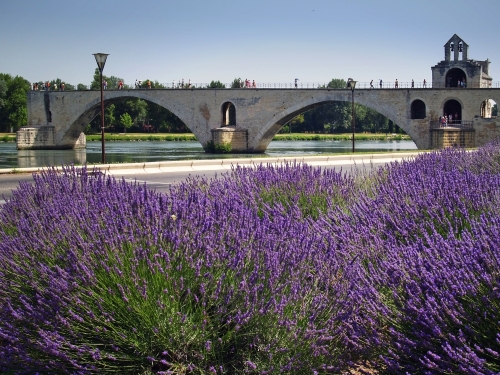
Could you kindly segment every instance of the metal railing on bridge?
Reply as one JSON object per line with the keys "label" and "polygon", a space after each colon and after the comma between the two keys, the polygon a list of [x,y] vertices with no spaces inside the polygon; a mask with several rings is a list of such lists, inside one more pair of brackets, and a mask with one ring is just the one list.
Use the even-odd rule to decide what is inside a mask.
{"label": "metal railing on bridge", "polygon": [[[298,82],[297,85],[293,82],[283,83],[260,83],[250,84],[250,86],[232,87],[233,83],[224,83],[217,89],[240,89],[244,90],[255,89],[340,89],[327,86],[329,82]],[[395,82],[376,82],[374,81],[372,85],[368,82],[357,82],[356,86],[356,90],[363,89],[431,89],[455,89],[459,90],[464,88],[458,87],[447,87],[442,84],[427,82],[398,82],[398,86],[395,88]],[[176,83],[156,83],[151,85],[151,88],[145,86],[143,81],[142,86],[136,87],[133,85],[124,84],[122,89],[127,90],[137,89],[140,90],[155,90],[178,89],[212,89],[215,87],[210,87],[210,83],[187,83],[182,84]],[[81,84],[73,90],[91,90],[90,86]],[[490,86],[481,88],[500,88],[500,82],[492,82]],[[38,85],[35,89],[32,84],[32,90],[44,91],[47,89],[42,85]],[[50,91],[74,91],[67,88],[63,89],[59,87],[55,90],[51,86]],[[117,86],[108,85],[107,90],[118,90]],[[99,90],[98,87],[93,90]],[[351,88],[345,88],[347,91]]]}
{"label": "metal railing on bridge", "polygon": [[430,121],[430,129],[441,129],[448,128],[467,129],[473,129],[473,121],[455,120],[449,121],[443,124],[438,120],[434,120]]}

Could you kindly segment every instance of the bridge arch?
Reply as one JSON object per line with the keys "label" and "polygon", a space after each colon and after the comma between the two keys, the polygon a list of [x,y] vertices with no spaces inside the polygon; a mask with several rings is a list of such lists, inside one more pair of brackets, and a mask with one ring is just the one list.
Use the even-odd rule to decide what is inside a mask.
{"label": "bridge arch", "polygon": [[[144,90],[112,90],[105,92],[104,101],[105,105],[131,98],[138,98],[158,105],[174,114],[176,116],[196,135],[195,131],[189,127],[189,116],[186,116],[186,107],[171,99],[167,100],[158,99],[154,96],[150,95]],[[100,97],[90,100],[79,107],[79,113],[70,119],[66,130],[62,135],[62,139],[67,138],[72,138],[76,134],[80,134],[94,117],[100,113]]]}
{"label": "bridge arch", "polygon": [[[260,129],[258,136],[254,138],[253,143],[249,144],[249,149],[253,152],[264,152],[274,136],[282,127],[296,116],[301,114],[311,109],[333,102],[351,102],[351,92],[346,90],[342,95],[335,95],[331,97],[328,95],[312,97],[278,113]],[[370,100],[367,100],[363,97],[355,94],[355,103],[363,105],[380,113],[397,125],[402,129],[414,140],[414,136],[408,127],[403,117],[399,117],[385,107],[381,104],[375,103]]]}

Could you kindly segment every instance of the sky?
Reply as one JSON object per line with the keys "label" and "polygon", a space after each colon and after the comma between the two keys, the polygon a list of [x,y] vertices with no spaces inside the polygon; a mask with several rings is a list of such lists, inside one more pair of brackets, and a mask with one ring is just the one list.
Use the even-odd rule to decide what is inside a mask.
{"label": "sky", "polygon": [[59,79],[72,84],[91,84],[96,64],[93,53],[100,52],[109,54],[103,74],[123,78],[128,84],[147,79],[166,84],[183,79],[195,83],[208,83],[213,80],[229,83],[237,78],[254,80],[258,83],[291,83],[297,77],[301,83],[325,83],[334,78],[352,78],[360,82],[379,81],[390,82],[431,81],[431,67],[444,59],[444,44],[456,33],[469,45],[468,55],[470,59],[491,61],[489,76],[500,82],[500,49],[498,45],[500,0],[194,0],[0,0],[0,72],[21,76],[31,82]]}

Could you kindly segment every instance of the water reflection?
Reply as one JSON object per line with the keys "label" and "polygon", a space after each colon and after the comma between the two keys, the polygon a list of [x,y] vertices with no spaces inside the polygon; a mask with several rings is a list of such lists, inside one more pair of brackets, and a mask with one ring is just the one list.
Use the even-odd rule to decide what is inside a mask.
{"label": "water reflection", "polygon": [[[145,141],[143,142],[106,142],[106,162],[111,163],[124,163],[178,160],[211,159],[242,157],[265,157],[315,155],[341,153],[350,153],[353,144],[349,141],[272,141],[264,154],[259,155],[253,154],[206,154],[198,142],[192,141],[179,142],[163,141]],[[101,142],[87,142],[87,149],[71,150],[17,150],[15,143],[0,143],[0,168],[17,168],[49,166],[67,164],[101,163]],[[384,152],[411,150],[418,149],[413,141],[356,141],[356,150],[360,152]]]}
{"label": "water reflection", "polygon": [[[66,164],[85,164],[87,161],[87,151],[84,149],[80,149],[76,150],[17,150],[17,166],[14,167],[24,168],[59,165]],[[4,152],[0,147],[0,153]]]}

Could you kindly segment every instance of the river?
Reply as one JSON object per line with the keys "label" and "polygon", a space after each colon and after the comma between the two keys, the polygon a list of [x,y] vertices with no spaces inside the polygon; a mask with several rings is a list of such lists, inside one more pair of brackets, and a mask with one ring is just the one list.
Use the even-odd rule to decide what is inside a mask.
{"label": "river", "polygon": [[[117,163],[152,162],[158,161],[231,158],[240,157],[262,157],[323,155],[341,153],[349,153],[352,149],[352,141],[272,141],[269,145],[265,154],[209,154],[204,152],[201,144],[195,141],[143,141],[139,142],[106,142],[106,163]],[[0,168],[20,168],[75,164],[92,164],[101,162],[101,142],[87,142],[87,149],[73,150],[17,150],[15,142],[0,142]],[[411,150],[418,149],[413,141],[392,141],[378,140],[376,141],[356,141],[355,147],[358,152],[387,152]]]}

